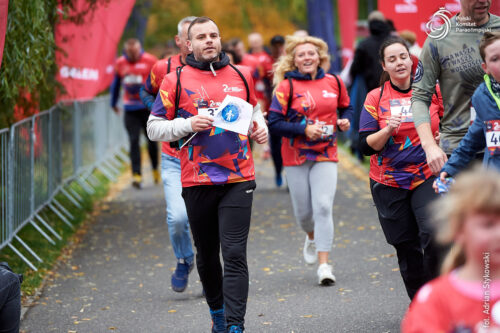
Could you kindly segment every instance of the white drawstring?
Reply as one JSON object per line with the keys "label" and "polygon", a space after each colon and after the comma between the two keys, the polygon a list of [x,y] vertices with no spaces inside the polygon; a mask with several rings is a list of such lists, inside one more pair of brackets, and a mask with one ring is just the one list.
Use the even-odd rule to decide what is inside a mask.
{"label": "white drawstring", "polygon": [[213,67],[213,62],[210,62],[210,68],[214,76],[216,76],[216,73]]}

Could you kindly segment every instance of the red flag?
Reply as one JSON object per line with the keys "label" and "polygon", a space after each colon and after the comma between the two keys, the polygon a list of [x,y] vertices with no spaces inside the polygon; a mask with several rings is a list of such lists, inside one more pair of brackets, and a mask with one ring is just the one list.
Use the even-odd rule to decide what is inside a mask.
{"label": "red flag", "polygon": [[340,29],[342,50],[343,66],[351,59],[353,58],[354,50],[354,44],[356,36],[356,24],[358,16],[358,0],[353,0],[351,1],[338,1],[338,13],[340,13],[339,18],[339,23]]}
{"label": "red flag", "polygon": [[[437,13],[440,8],[444,8],[447,12],[447,16],[451,16],[459,12],[461,8],[460,4],[460,0],[435,0],[431,1],[407,0],[387,0],[383,1],[379,1],[379,10],[383,12],[385,16],[393,21],[395,26],[398,31],[405,30],[410,30],[416,33],[417,37],[417,42],[421,48],[429,31],[428,26],[428,22],[435,20],[439,15],[433,17],[433,13]],[[442,22],[436,22],[439,26]]]}
{"label": "red flag", "polygon": [[[56,58],[59,69],[56,79],[63,84],[66,90],[66,95],[58,96],[58,100],[65,99],[90,99],[109,86],[113,78],[114,68],[113,69],[117,48],[125,26],[134,4],[135,0],[112,0],[108,3],[101,5],[91,14],[86,16],[83,24],[77,24],[67,21],[63,21],[57,25],[55,35],[56,43],[63,51],[57,53]],[[79,0],[76,8],[85,8],[87,0]]]}
{"label": "red flag", "polygon": [[0,67],[2,62],[5,37],[7,24],[8,12],[8,0],[0,0]]}

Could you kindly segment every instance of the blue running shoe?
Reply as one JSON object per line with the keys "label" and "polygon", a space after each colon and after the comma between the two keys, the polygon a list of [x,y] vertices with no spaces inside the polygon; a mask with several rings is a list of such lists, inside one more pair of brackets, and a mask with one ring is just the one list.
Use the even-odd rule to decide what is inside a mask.
{"label": "blue running shoe", "polygon": [[280,175],[276,175],[275,179],[276,185],[277,187],[281,187],[283,183],[283,180],[281,174]]}
{"label": "blue running shoe", "polygon": [[222,309],[214,310],[210,309],[210,313],[212,318],[212,333],[225,333],[226,331],[226,322],[225,317],[224,306]]}
{"label": "blue running shoe", "polygon": [[232,325],[229,329],[228,333],[242,333],[243,331],[243,330],[240,325]]}
{"label": "blue running shoe", "polygon": [[171,286],[174,291],[179,292],[183,292],[186,288],[188,284],[188,276],[191,271],[193,267],[193,264],[189,265],[191,264],[186,263],[183,259],[179,259],[177,263],[177,265],[176,269],[172,275],[171,280]]}

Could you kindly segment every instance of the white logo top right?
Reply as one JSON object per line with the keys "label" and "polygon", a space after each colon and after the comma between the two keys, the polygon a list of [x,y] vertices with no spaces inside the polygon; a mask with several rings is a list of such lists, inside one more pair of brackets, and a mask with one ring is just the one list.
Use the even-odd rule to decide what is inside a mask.
{"label": "white logo top right", "polygon": [[[445,8],[442,7],[432,15],[430,19],[426,24],[426,32],[429,37],[438,40],[440,40],[447,36],[451,28],[451,23],[450,18],[454,15]],[[487,31],[491,31],[491,28],[479,28],[472,18],[468,17],[456,16],[456,32],[468,33],[472,32],[476,32],[483,33]]]}
{"label": "white logo top right", "polygon": [[450,18],[453,14],[442,6],[440,9],[433,14],[431,18],[426,24],[426,32],[429,37],[439,40],[444,38],[449,32],[451,25]]}

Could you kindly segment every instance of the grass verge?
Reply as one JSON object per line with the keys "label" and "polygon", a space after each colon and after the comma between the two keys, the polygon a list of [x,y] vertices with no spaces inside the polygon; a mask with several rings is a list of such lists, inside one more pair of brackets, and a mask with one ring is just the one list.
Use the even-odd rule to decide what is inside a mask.
{"label": "grass verge", "polygon": [[16,239],[12,243],[15,247],[37,267],[38,271],[34,271],[16,254],[8,247],[4,247],[0,252],[0,262],[6,260],[15,273],[24,274],[24,280],[21,286],[23,298],[33,295],[40,286],[46,276],[53,274],[52,270],[56,263],[64,260],[70,256],[74,245],[78,243],[86,232],[86,228],[82,228],[82,226],[94,209],[96,202],[106,196],[111,185],[108,179],[98,171],[94,171],[93,176],[98,180],[98,184],[93,186],[95,193],[90,195],[80,186],[75,181],[69,186],[81,196],[82,200],[80,203],[83,208],[79,208],[74,204],[64,195],[59,194],[54,198],[75,218],[70,221],[73,226],[73,229],[62,221],[53,211],[48,208],[44,208],[39,214],[42,218],[48,224],[61,236],[61,240],[58,239],[37,221],[37,224],[55,241],[55,245],[50,244],[31,224],[27,224],[17,235],[44,261],[42,263],[38,262]]}

